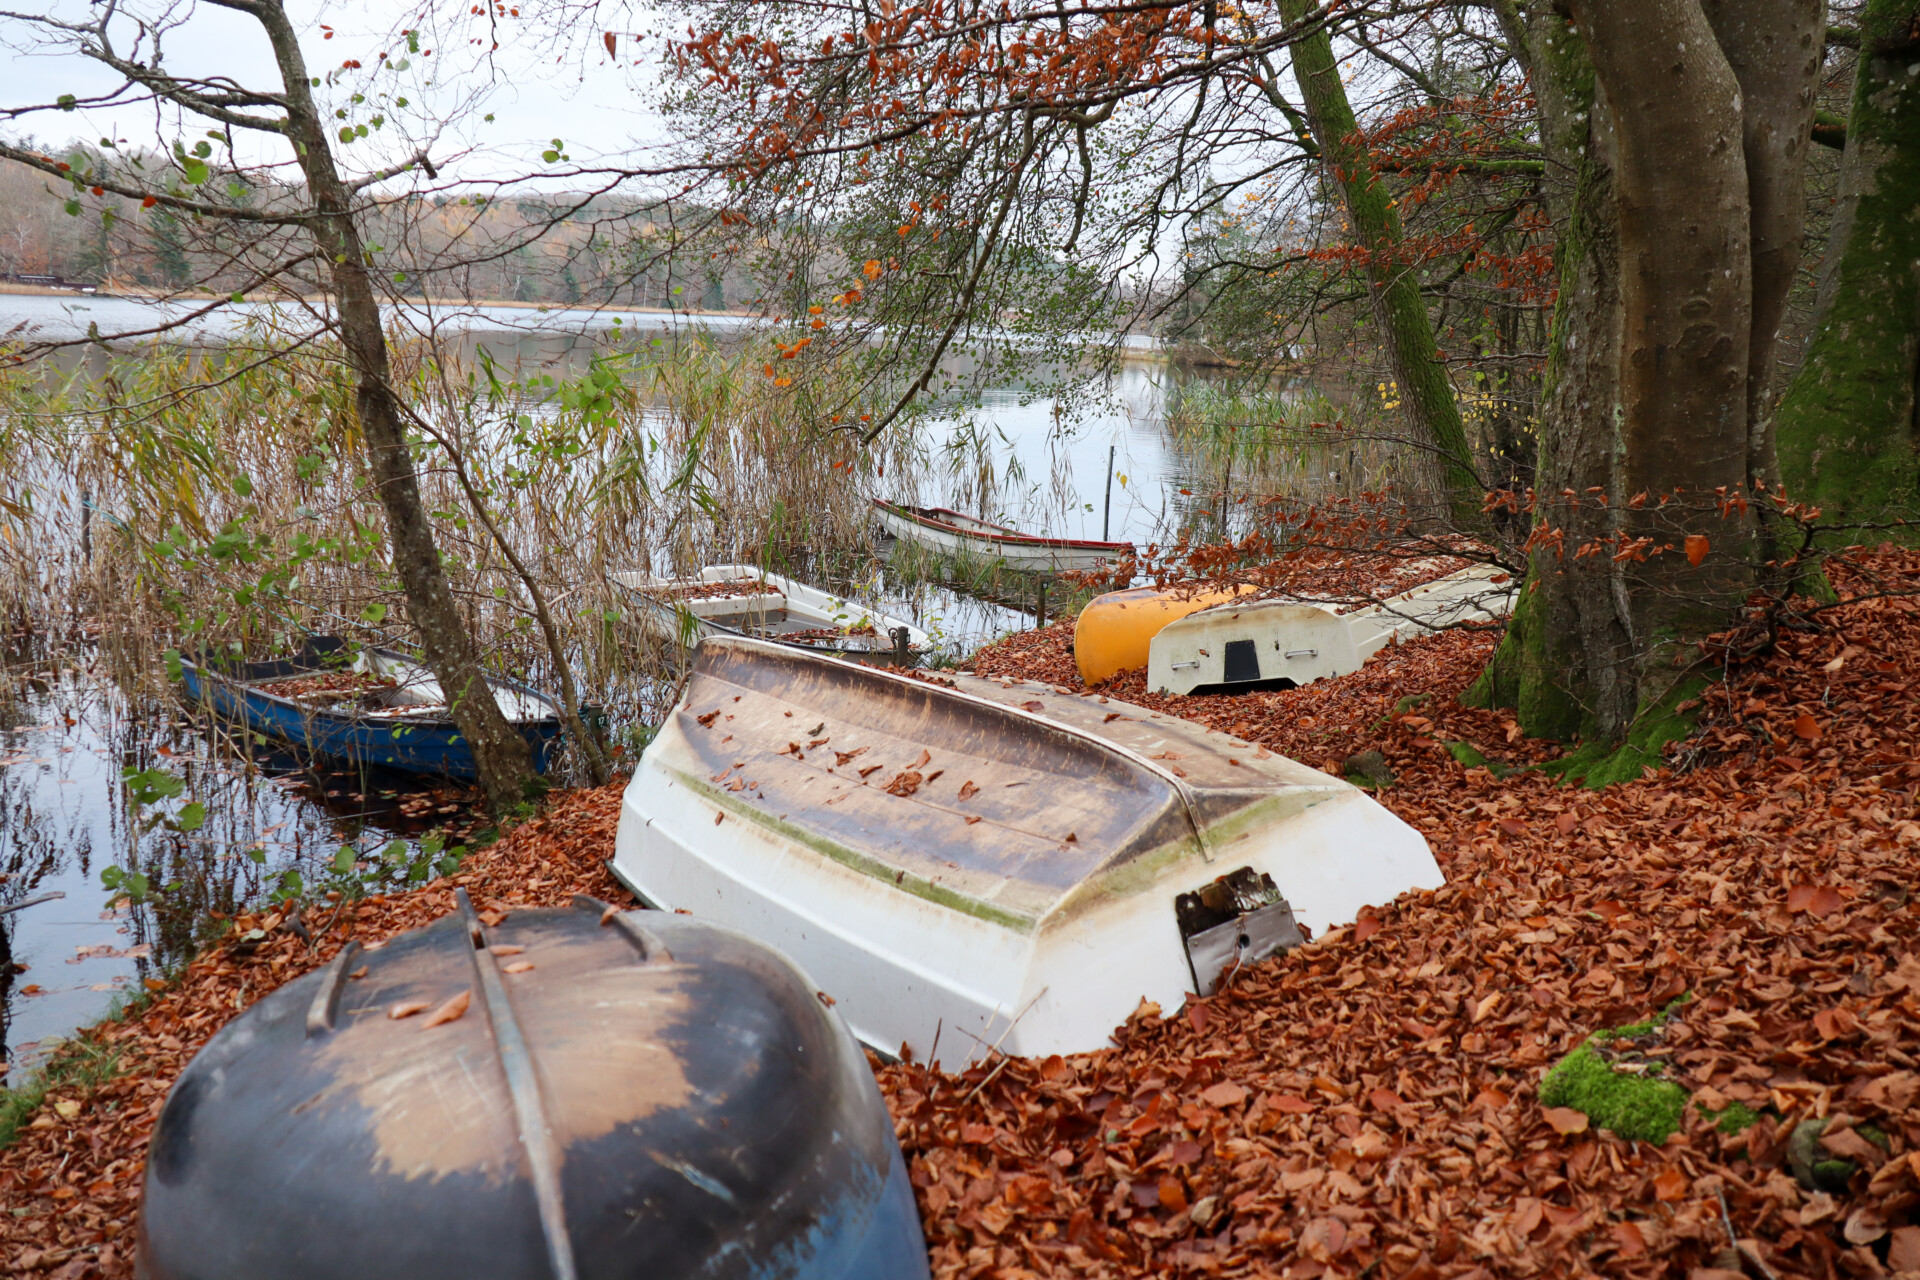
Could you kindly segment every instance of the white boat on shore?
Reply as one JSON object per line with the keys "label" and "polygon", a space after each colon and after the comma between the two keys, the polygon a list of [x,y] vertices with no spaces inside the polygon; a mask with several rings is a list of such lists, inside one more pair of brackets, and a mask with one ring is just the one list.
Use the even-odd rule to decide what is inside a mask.
{"label": "white boat on shore", "polygon": [[1144,997],[1172,1010],[1188,991],[1211,992],[1223,966],[1254,960],[1300,941],[1296,923],[1316,933],[1354,920],[1362,907],[1444,882],[1424,837],[1349,783],[1191,722],[1105,698],[962,674],[930,678],[866,667],[743,638],[702,643],[683,697],[644,754],[626,791],[612,871],[647,903],[734,926],[792,955],[869,1045],[951,1065],[981,1057],[993,1045],[1012,1055],[1086,1051],[1101,1047]]}
{"label": "white boat on shore", "polygon": [[873,499],[873,505],[878,522],[893,536],[945,556],[965,555],[988,561],[999,560],[1012,569],[1031,571],[1089,570],[1131,559],[1136,554],[1132,543],[1034,536],[949,509],[912,506]]}
{"label": "white boat on shore", "polygon": [[709,636],[751,636],[863,662],[910,666],[916,664],[932,644],[929,634],[915,625],[799,581],[747,565],[708,566],[697,579],[662,578],[641,570],[609,574],[615,585],[625,588],[634,606],[634,622],[659,643],[690,648]]}
{"label": "white boat on shore", "polygon": [[1477,565],[1345,613],[1330,604],[1283,597],[1220,604],[1169,622],[1152,637],[1149,648],[1148,688],[1161,693],[1228,692],[1299,685],[1358,670],[1371,655],[1392,642],[1464,623],[1494,623],[1510,614],[1519,584],[1505,571],[1493,565]]}

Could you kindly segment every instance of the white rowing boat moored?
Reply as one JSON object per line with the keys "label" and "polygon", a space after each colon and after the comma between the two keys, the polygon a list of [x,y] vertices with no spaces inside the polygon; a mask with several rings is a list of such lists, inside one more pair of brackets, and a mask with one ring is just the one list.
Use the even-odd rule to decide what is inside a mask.
{"label": "white rowing boat moored", "polygon": [[1327,604],[1282,597],[1221,604],[1171,621],[1154,635],[1149,645],[1148,688],[1161,693],[1228,692],[1299,685],[1358,670],[1374,652],[1400,639],[1468,622],[1493,623],[1510,613],[1518,584],[1499,567],[1481,564],[1343,614]]}
{"label": "white rowing boat moored", "polygon": [[1090,570],[1134,558],[1135,550],[1132,543],[1040,537],[944,508],[917,507],[874,499],[873,504],[878,521],[893,536],[943,555],[969,555],[989,561],[998,560],[1010,568],[1028,571]]}

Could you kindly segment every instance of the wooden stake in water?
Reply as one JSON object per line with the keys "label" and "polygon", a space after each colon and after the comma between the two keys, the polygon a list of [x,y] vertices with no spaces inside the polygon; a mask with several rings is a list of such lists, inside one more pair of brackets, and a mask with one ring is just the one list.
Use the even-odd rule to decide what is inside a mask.
{"label": "wooden stake in water", "polygon": [[1117,445],[1110,444],[1103,512],[1102,541],[1110,541],[1110,530],[1111,491],[1114,462]]}

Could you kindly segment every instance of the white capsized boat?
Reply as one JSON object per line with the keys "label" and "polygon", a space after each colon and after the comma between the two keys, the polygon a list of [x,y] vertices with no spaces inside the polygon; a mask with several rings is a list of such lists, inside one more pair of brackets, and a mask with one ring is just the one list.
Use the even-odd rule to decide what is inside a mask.
{"label": "white capsized boat", "polygon": [[1226,692],[1301,684],[1358,670],[1374,652],[1403,638],[1467,622],[1494,622],[1510,613],[1519,583],[1499,567],[1480,564],[1343,614],[1328,604],[1285,597],[1230,602],[1187,615],[1166,625],[1153,636],[1149,646],[1148,688],[1161,693]]}
{"label": "white capsized boat", "polygon": [[744,564],[708,566],[697,579],[664,578],[644,571],[623,571],[609,574],[611,581],[628,591],[638,628],[663,644],[689,647],[708,636],[748,635],[866,662],[907,666],[916,664],[932,644],[927,632],[913,624],[800,581]]}
{"label": "white capsized boat", "polygon": [[701,644],[683,697],[644,754],[626,792],[612,870],[647,903],[728,924],[774,945],[799,962],[867,1044],[954,1065],[998,1048],[1017,1055],[1094,1050],[1146,998],[1171,1011],[1188,991],[1210,992],[1223,966],[1248,962],[1300,941],[1295,922],[1316,933],[1354,920],[1362,907],[1444,883],[1425,838],[1352,785],[1238,739],[1128,704],[1031,683],[959,675],[915,677],[734,637]]}

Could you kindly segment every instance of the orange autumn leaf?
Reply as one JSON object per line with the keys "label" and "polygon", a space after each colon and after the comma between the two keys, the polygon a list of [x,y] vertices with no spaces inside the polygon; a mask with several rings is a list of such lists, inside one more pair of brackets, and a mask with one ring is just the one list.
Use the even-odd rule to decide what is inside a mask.
{"label": "orange autumn leaf", "polygon": [[1673,1201],[1682,1198],[1690,1186],[1690,1180],[1680,1168],[1670,1165],[1652,1180],[1657,1200],[1663,1201]]}
{"label": "orange autumn leaf", "polygon": [[1684,548],[1687,559],[1692,566],[1697,567],[1702,563],[1709,553],[1709,539],[1702,535],[1688,535],[1685,539]]}
{"label": "orange autumn leaf", "polygon": [[1158,1198],[1161,1206],[1177,1213],[1187,1208],[1188,1203],[1184,1187],[1176,1177],[1164,1176],[1158,1182]]}
{"label": "orange autumn leaf", "polygon": [[1566,1136],[1586,1131],[1590,1126],[1591,1121],[1586,1114],[1573,1108],[1563,1107],[1552,1107],[1544,1109],[1543,1116],[1556,1133]]}
{"label": "orange autumn leaf", "polygon": [[1794,735],[1802,739],[1813,740],[1821,736],[1821,729],[1818,723],[1810,713],[1802,713],[1796,718],[1793,728]]}
{"label": "orange autumn leaf", "polygon": [[423,1021],[422,1028],[426,1029],[435,1027],[458,1020],[466,1011],[470,1003],[470,989],[464,989],[435,1008]]}
{"label": "orange autumn leaf", "polygon": [[1823,917],[1844,904],[1844,898],[1837,889],[1826,885],[1803,885],[1791,886],[1788,895],[1788,907],[1790,911],[1798,913],[1802,912]]}
{"label": "orange autumn leaf", "polygon": [[1832,1040],[1848,1034],[1857,1029],[1857,1022],[1850,1012],[1842,1008],[1833,1008],[1822,1011],[1814,1016],[1813,1022],[1816,1029],[1823,1040]]}

